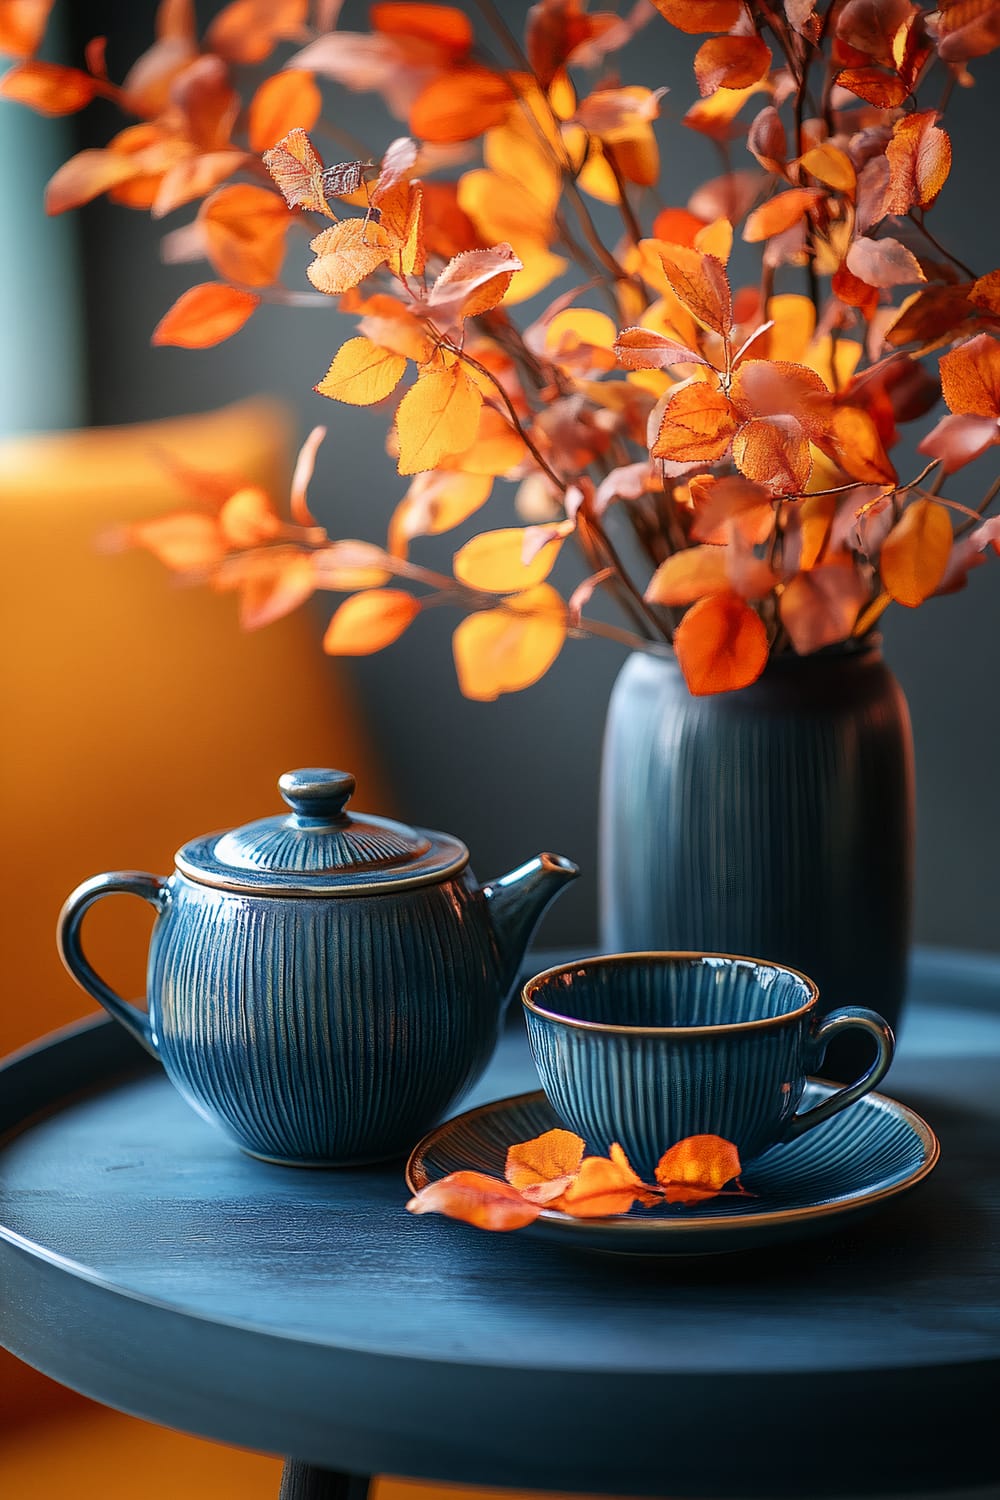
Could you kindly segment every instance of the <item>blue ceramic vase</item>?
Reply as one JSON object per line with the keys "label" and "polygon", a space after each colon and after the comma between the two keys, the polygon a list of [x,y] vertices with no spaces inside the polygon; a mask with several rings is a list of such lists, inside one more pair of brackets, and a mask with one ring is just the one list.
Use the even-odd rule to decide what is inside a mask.
{"label": "blue ceramic vase", "polygon": [[[824,1011],[847,1004],[869,1007],[897,1026],[905,989],[911,914],[913,845],[913,761],[909,716],[903,694],[874,643],[851,650],[774,657],[758,682],[736,693],[691,697],[674,660],[636,654],[626,663],[613,690],[605,734],[600,817],[601,944],[606,951],[677,950],[743,953],[788,965],[817,981]],[[866,1056],[852,1039],[837,1040],[830,1049],[825,1071],[838,1079],[856,1077]]]}
{"label": "blue ceramic vase", "polygon": [[[184,1098],[248,1152],[280,1163],[335,1166],[387,1158],[405,1152],[485,1070],[529,939],[545,908],[578,872],[575,864],[545,853],[489,885],[480,886],[470,873],[466,846],[451,836],[345,811],[355,779],[337,771],[305,770],[286,774],[278,784],[291,812],[186,843],[169,878],[129,871],[95,876],[72,893],[59,919],[59,948],[71,974],[157,1058]],[[95,901],[115,892],[140,895],[157,910],[148,963],[148,1014],[117,997],[88,963],[81,942],[81,923]]]}

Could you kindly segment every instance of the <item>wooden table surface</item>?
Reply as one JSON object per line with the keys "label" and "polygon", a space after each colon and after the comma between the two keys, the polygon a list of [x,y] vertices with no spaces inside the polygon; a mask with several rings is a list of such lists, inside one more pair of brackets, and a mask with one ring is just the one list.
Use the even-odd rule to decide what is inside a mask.
{"label": "wooden table surface", "polygon": [[[994,1415],[1000,1390],[1000,961],[930,950],[918,955],[898,1057],[883,1090],[917,1107],[942,1139],[942,1162],[927,1183],[872,1217],[818,1239],[736,1256],[660,1262],[573,1252],[518,1235],[484,1235],[456,1223],[406,1215],[401,1164],[331,1172],[276,1168],[241,1155],[190,1109],[121,1028],[101,1018],[10,1061],[0,1074],[0,1342],[60,1381],[110,1405],[186,1431],[355,1473],[596,1492],[701,1496],[866,1495],[961,1487],[1000,1479]],[[518,1016],[469,1104],[535,1086]]]}

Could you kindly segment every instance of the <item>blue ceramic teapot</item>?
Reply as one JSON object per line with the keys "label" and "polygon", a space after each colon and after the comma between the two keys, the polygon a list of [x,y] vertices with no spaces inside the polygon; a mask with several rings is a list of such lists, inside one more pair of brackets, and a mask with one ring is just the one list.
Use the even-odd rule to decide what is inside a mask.
{"label": "blue ceramic teapot", "polygon": [[[168,879],[133,871],[98,875],[79,886],[63,908],[57,929],[61,956],[74,978],[158,1058],[183,1097],[247,1151],[271,1161],[302,1165],[338,1165],[378,1160],[401,1153],[438,1120],[485,1069],[529,939],[546,907],[579,870],[565,858],[544,854],[482,888],[468,869],[468,849],[450,836],[344,810],[355,786],[352,775],[313,768],[282,775],[278,788],[292,812],[196,839],[182,847]],[[148,963],[148,1015],[117,996],[88,963],[79,940],[82,917],[97,900],[112,893],[139,894],[157,910]]]}

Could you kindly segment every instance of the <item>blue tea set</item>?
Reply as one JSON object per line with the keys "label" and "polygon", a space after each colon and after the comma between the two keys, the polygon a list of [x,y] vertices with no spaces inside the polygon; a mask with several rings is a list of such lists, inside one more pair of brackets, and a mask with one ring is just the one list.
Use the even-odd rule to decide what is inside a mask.
{"label": "blue tea set", "polygon": [[[355,778],[337,770],[303,769],[279,778],[287,812],[187,842],[168,878],[128,870],[94,876],[71,894],[59,918],[59,950],[71,974],[159,1061],[182,1096],[246,1152],[274,1163],[320,1167],[359,1165],[399,1156],[439,1121],[487,1068],[532,934],[548,905],[580,872],[568,858],[544,853],[485,886],[475,881],[465,845],[449,835],[347,810]],[[893,1059],[893,1032],[875,1012],[848,1007],[820,1017],[816,985],[782,964],[715,954],[653,953],[614,955],[564,965],[533,978],[522,990],[529,1040],[553,1123],[567,1125],[601,1153],[618,1140],[640,1172],[650,1172],[667,1146],[689,1134],[715,1133],[735,1142],[745,1164],[831,1120],[876,1087]],[[115,892],[139,895],[155,908],[145,1012],[115,994],[90,965],[80,941],[83,916],[96,901]],[[833,1035],[853,1026],[870,1034],[876,1055],[863,1076],[844,1089],[809,1084]]]}

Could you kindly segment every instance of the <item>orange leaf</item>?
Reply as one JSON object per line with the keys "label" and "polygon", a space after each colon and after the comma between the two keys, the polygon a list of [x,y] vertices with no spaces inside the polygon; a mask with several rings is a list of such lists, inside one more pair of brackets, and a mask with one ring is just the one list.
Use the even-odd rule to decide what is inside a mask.
{"label": "orange leaf", "polygon": [[859,67],[842,70],[837,76],[836,81],[839,86],[879,108],[894,108],[903,105],[911,89],[898,76],[889,74],[875,67]]}
{"label": "orange leaf", "polygon": [[728,575],[726,550],[723,546],[701,545],[683,549],[669,556],[658,568],[647,589],[645,597],[651,603],[669,606],[681,606],[690,604],[704,597],[732,591]]}
{"label": "orange leaf", "polygon": [[917,607],[935,591],[943,578],[952,548],[953,534],[948,509],[933,500],[921,499],[908,505],[882,545],[879,560],[879,567],[884,588],[893,599],[909,608]]}
{"label": "orange leaf", "polygon": [[452,563],[455,577],[471,587],[488,592],[505,593],[525,590],[541,583],[549,575],[561,548],[563,539],[559,534],[554,535],[525,563],[525,555],[532,528],[508,528],[481,533],[474,537],[457,552]]}
{"label": "orange leaf", "polygon": [[651,329],[640,327],[623,329],[617,336],[614,347],[619,363],[627,369],[668,369],[677,364],[692,363],[706,366],[709,362],[701,354],[679,342]]}
{"label": "orange leaf", "polygon": [[781,594],[779,609],[781,620],[797,654],[806,655],[850,638],[859,614],[869,597],[869,587],[851,562],[846,566],[839,564],[826,564],[795,575],[785,586]]}
{"label": "orange leaf", "polygon": [[426,142],[449,144],[473,139],[492,127],[504,123],[515,97],[511,84],[503,75],[483,67],[470,66],[451,69],[430,81],[419,94],[410,111],[409,126],[411,134]]}
{"label": "orange leaf", "polygon": [[905,115],[895,123],[892,138],[885,149],[890,167],[889,183],[884,205],[886,213],[903,216],[914,206],[925,208],[934,203],[949,174],[952,156],[951,142],[947,132],[936,125],[937,111],[929,110]]}
{"label": "orange leaf", "polygon": [[154,218],[162,217],[187,203],[202,197],[235,173],[248,159],[246,153],[236,150],[222,150],[184,158],[168,169],[160,182],[151,206],[151,213]]}
{"label": "orange leaf", "polygon": [[275,146],[293,129],[300,129],[304,132],[312,128],[320,116],[322,103],[320,91],[311,73],[303,70],[283,70],[266,79],[257,90],[249,106],[248,127],[249,142],[252,150],[261,153]]}
{"label": "orange leaf", "polygon": [[974,316],[975,309],[968,299],[968,288],[959,286],[936,286],[910,295],[902,304],[899,314],[886,328],[884,336],[885,342],[894,348],[913,342],[929,345],[955,333],[967,318]]}
{"label": "orange leaf", "polygon": [[475,430],[483,400],[482,393],[458,362],[448,369],[434,370],[422,375],[404,396],[396,412],[396,430],[399,441],[398,472],[404,475],[435,467],[443,456],[460,451],[468,444],[469,433]]}
{"label": "orange leaf", "polygon": [[807,366],[784,360],[761,360],[746,358],[739,364],[732,382],[731,395],[733,403],[740,415],[747,417],[795,417],[811,437],[825,430],[829,423],[832,406],[830,392],[821,376]]}
{"label": "orange leaf", "polygon": [[671,245],[667,248],[656,247],[665,277],[676,296],[703,326],[725,337],[731,332],[733,320],[731,293],[724,266],[717,258],[685,246]]}
{"label": "orange leaf", "polygon": [[216,519],[201,512],[177,512],[130,527],[125,535],[130,544],[144,547],[170,569],[181,572],[202,572],[219,562],[225,554],[225,545]]}
{"label": "orange leaf", "polygon": [[853,241],[848,250],[846,260],[847,269],[861,281],[878,288],[886,288],[927,280],[913,252],[896,239],[889,237],[878,239],[862,237]]}
{"label": "orange leaf", "polygon": [[448,319],[473,317],[496,307],[504,298],[515,273],[522,269],[522,264],[509,244],[503,242],[488,249],[465,251],[455,256],[438,276],[428,294],[428,304],[434,315]]}
{"label": "orange leaf", "polygon": [[817,441],[848,475],[863,482],[895,484],[897,480],[896,470],[886,452],[877,427],[870,413],[858,407],[844,405],[833,408],[830,433]]}
{"label": "orange leaf", "polygon": [[345,219],[323,231],[310,242],[317,258],[307,267],[307,277],[317,289],[336,297],[353,288],[387,261],[392,247],[389,237],[381,225],[359,219]]}
{"label": "orange leaf", "polygon": [[233,548],[250,548],[276,537],[281,531],[281,521],[274,511],[269,497],[265,491],[257,486],[247,486],[235,492],[224,504],[219,514],[220,529],[226,542]]}
{"label": "orange leaf", "polygon": [[714,1135],[699,1135],[683,1139],[664,1153],[656,1169],[656,1177],[668,1202],[695,1202],[716,1196],[728,1183],[740,1177],[741,1165],[737,1149],[733,1143]]}
{"label": "orange leaf", "polygon": [[689,483],[689,494],[695,511],[689,532],[694,541],[719,545],[727,542],[731,526],[751,547],[763,543],[771,534],[774,524],[774,503],[771,494],[765,487],[738,476],[715,478],[711,476],[695,476]]}
{"label": "orange leaf", "polygon": [[420,612],[421,605],[417,599],[401,590],[376,588],[355,594],[345,600],[332,616],[323,641],[324,652],[335,655],[366,655],[379,651],[397,640]]}
{"label": "orange leaf", "polygon": [[460,689],[466,697],[481,701],[493,701],[503,693],[518,691],[538,681],[555,661],[565,640],[567,625],[566,607],[559,595],[547,583],[505,600],[502,608],[474,613],[460,623],[453,635],[453,648]]}
{"label": "orange leaf", "polygon": [[86,203],[103,193],[135,176],[141,170],[131,157],[106,149],[87,149],[73,156],[58,169],[50,180],[45,191],[45,212],[50,215],[56,215]]}
{"label": "orange leaf", "polygon": [[367,406],[382,400],[394,390],[406,369],[406,359],[401,355],[375,345],[366,336],[347,340],[336,355],[326,375],[314,388],[317,393],[352,405]]}
{"label": "orange leaf", "polygon": [[0,79],[0,96],[13,100],[48,116],[62,116],[78,111],[94,98],[96,90],[95,80],[81,70],[39,61],[30,61],[11,68]]}
{"label": "orange leaf", "polygon": [[808,438],[801,425],[793,416],[756,418],[742,426],[734,441],[733,454],[737,466],[745,477],[769,487],[774,493],[797,494],[804,490],[813,467]]}
{"label": "orange leaf", "polygon": [[537,1219],[541,1211],[540,1206],[528,1203],[515,1188],[504,1182],[474,1171],[460,1171],[424,1187],[407,1204],[408,1211],[415,1214],[438,1213],[485,1230],[504,1231],[524,1227]]}
{"label": "orange leaf", "polygon": [[771,61],[771,51],[759,37],[754,36],[718,36],[706,41],[699,48],[694,61],[694,68],[700,92],[705,97],[721,87],[737,89],[752,85],[767,74]]}
{"label": "orange leaf", "polygon": [[766,240],[783,233],[801,220],[806,213],[825,196],[821,190],[806,188],[793,188],[777,194],[751,213],[746,220],[743,232],[744,240],[751,243]]}
{"label": "orange leaf", "polygon": [[327,431],[325,426],[317,425],[310,432],[302,444],[296,457],[289,493],[289,508],[292,519],[300,526],[313,526],[317,524],[309,508],[308,499],[308,489],[313,476],[316,458]]}
{"label": "orange leaf", "polygon": [[316,212],[329,213],[323,183],[323,162],[313,147],[305,130],[293,129],[262,156],[264,164],[281,191],[289,208],[297,207]]}
{"label": "orange leaf", "polygon": [[6,0],[0,7],[0,52],[17,57],[29,57],[39,48],[45,33],[47,20],[55,0]]}
{"label": "orange leaf", "polygon": [[650,451],[652,457],[681,463],[712,462],[722,458],[728,450],[737,428],[737,417],[731,403],[723,393],[704,381],[696,381],[677,390],[667,404],[656,440]]}
{"label": "orange leaf", "polygon": [[675,653],[691,695],[705,695],[738,689],[755,681],[764,669],[768,658],[768,643],[766,630],[759,616],[735,593],[715,595],[697,602],[686,612],[675,633],[674,642]]}
{"label": "orange leaf", "polygon": [[644,1186],[627,1161],[621,1147],[616,1145],[611,1148],[612,1155],[608,1157],[585,1157],[580,1164],[575,1178],[555,1204],[558,1209],[577,1218],[604,1217],[627,1213],[638,1198],[647,1196]]}
{"label": "orange leaf", "polygon": [[291,547],[270,547],[226,559],[213,577],[213,585],[225,590],[236,589],[240,596],[239,619],[242,628],[249,630],[260,629],[287,615],[307,600],[315,590],[316,578],[312,556],[306,555]]}
{"label": "orange leaf", "polygon": [[492,475],[455,472],[437,469],[416,474],[390,521],[389,532],[389,549],[395,556],[405,556],[409,541],[417,537],[440,534],[457,526],[481,508],[489,498],[493,484]]}
{"label": "orange leaf", "polygon": [[505,1168],[505,1178],[509,1183],[533,1202],[540,1204],[550,1202],[561,1195],[575,1178],[583,1159],[585,1144],[581,1137],[564,1129],[553,1129],[530,1141],[513,1145],[508,1150]]}
{"label": "orange leaf", "polygon": [[277,279],[284,255],[286,235],[291,222],[290,213],[280,198],[270,190],[247,184],[233,184],[219,189],[206,199],[199,213],[199,219],[204,231],[207,254],[218,271],[230,280],[251,286],[268,286]]}
{"label": "orange leaf", "polygon": [[162,318],[152,335],[152,343],[157,346],[167,345],[188,348],[204,348],[216,345],[239,331],[260,304],[259,296],[222,283],[203,283],[185,291]]}
{"label": "orange leaf", "polygon": [[977,279],[968,294],[969,300],[977,306],[983,308],[996,315],[1000,315],[1000,270],[995,270]]}
{"label": "orange leaf", "polygon": [[994,0],[939,0],[935,27],[939,54],[942,60],[951,63],[960,63],[992,52],[1000,43],[1000,9]]}
{"label": "orange leaf", "polygon": [[740,18],[743,8],[740,0],[651,0],[655,7],[664,18],[679,30],[688,34],[715,33],[729,32]]}
{"label": "orange leaf", "polygon": [[299,40],[304,38],[308,11],[308,0],[232,0],[215,16],[208,29],[205,39],[205,48],[232,63],[254,64],[264,61],[270,54],[279,40]]}
{"label": "orange leaf", "polygon": [[369,21],[372,29],[381,33],[414,37],[445,49],[457,56],[467,53],[472,47],[473,32],[470,20],[462,11],[450,6],[422,3],[403,3],[375,3],[369,9]]}
{"label": "orange leaf", "polygon": [[652,232],[655,239],[665,242],[693,247],[695,237],[699,231],[705,227],[705,220],[683,208],[668,207],[660,210],[653,222]]}
{"label": "orange leaf", "polygon": [[956,414],[1000,417],[1000,342],[982,333],[940,358],[939,367],[943,396],[950,410]]}

